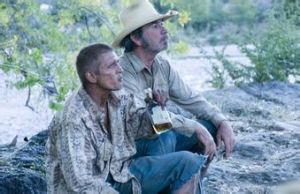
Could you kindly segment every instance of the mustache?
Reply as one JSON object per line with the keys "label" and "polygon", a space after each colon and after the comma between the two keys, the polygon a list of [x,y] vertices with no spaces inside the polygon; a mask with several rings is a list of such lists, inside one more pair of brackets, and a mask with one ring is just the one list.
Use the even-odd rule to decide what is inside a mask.
{"label": "mustache", "polygon": [[169,38],[168,35],[166,35],[162,37],[161,40],[162,41],[168,41]]}

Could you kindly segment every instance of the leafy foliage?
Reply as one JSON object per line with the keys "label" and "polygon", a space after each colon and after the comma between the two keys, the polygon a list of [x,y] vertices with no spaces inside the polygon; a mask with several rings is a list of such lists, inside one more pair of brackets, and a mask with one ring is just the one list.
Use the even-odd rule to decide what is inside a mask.
{"label": "leafy foliage", "polygon": [[186,53],[189,49],[189,45],[185,42],[180,40],[180,41],[171,48],[171,52],[173,52],[175,54],[181,54]]}
{"label": "leafy foliage", "polygon": [[248,34],[243,42],[239,43],[241,51],[251,60],[252,66],[230,61],[224,56],[224,52],[216,53],[216,57],[223,66],[214,66],[213,71],[214,73],[212,83],[217,87],[223,87],[226,80],[226,75],[227,73],[237,86],[241,83],[256,82],[263,82],[277,80],[287,82],[292,78],[296,81],[300,81],[300,36],[299,29],[297,25],[297,15],[288,14],[279,6],[272,10],[268,17],[263,30],[258,33],[254,32]]}
{"label": "leafy foliage", "polygon": [[[121,28],[118,17],[121,9],[137,0],[55,0],[48,4],[42,4],[35,0],[2,0],[0,4],[0,69],[5,72],[19,75],[19,79],[15,80],[15,85],[18,89],[31,88],[37,85],[42,86],[44,95],[51,95],[49,106],[53,109],[58,110],[62,109],[66,96],[80,85],[74,65],[77,53],[84,46],[97,42],[111,43],[116,34]],[[222,53],[217,53],[217,58],[224,66],[215,65],[215,86],[220,87],[224,86],[223,82],[230,76],[237,84],[244,82],[256,81],[281,80],[285,81],[291,76],[299,76],[299,16],[299,2],[295,0],[284,0],[282,9],[278,9],[268,21],[260,35],[251,34],[245,38],[246,42],[241,42],[242,51],[250,58],[254,66],[248,67],[242,64],[233,63],[227,60]],[[258,15],[262,15],[254,2],[250,0],[192,0],[188,1],[176,0],[151,0],[162,14],[170,9],[176,9],[181,13],[175,22],[168,20],[165,24],[171,35],[172,46],[171,51],[177,54],[186,52],[189,48],[182,31],[193,28],[198,38],[198,32],[203,31],[216,43],[225,36],[215,30],[233,22],[237,27],[236,31],[240,31],[242,26],[248,26],[247,31],[257,20]],[[254,45],[249,49],[248,44]],[[235,34],[229,30],[228,34]]]}
{"label": "leafy foliage", "polygon": [[255,75],[254,80],[258,82],[270,81],[271,80],[288,81],[289,76],[295,76],[300,75],[300,35],[295,24],[293,20],[287,18],[283,15],[279,16],[278,15],[276,19],[274,14],[272,14],[269,19],[266,27],[264,32],[260,36],[256,35],[250,35],[248,44],[252,44],[254,48],[247,47],[245,43],[241,46],[242,50],[250,59],[254,65]]}
{"label": "leafy foliage", "polygon": [[222,51],[220,52],[215,51],[216,59],[218,63],[212,61],[212,80],[208,81],[212,84],[213,87],[218,88],[223,88],[228,80],[232,80],[234,84],[238,86],[242,83],[248,83],[253,81],[253,77],[254,69],[252,66],[245,65],[239,62],[233,62],[228,59],[224,54],[226,47],[227,46],[223,47]]}
{"label": "leafy foliage", "polygon": [[[77,53],[82,47],[96,42],[111,43],[120,27],[118,16],[121,8],[134,0],[127,0],[118,1],[108,0],[61,0],[51,1],[51,4],[42,4],[35,0],[18,0],[14,1],[6,0],[0,3],[0,69],[7,73],[13,73],[19,75],[19,79],[14,84],[19,89],[30,88],[36,85],[40,85],[43,89],[43,94],[52,96],[49,105],[52,109],[59,110],[62,108],[66,96],[80,85],[77,76],[74,64]],[[188,12],[181,21],[181,25],[188,20]],[[171,30],[176,28],[176,24],[167,24]]]}
{"label": "leafy foliage", "polygon": [[283,3],[283,7],[285,14],[285,16],[289,19],[293,19],[297,26],[299,26],[300,24],[300,2],[297,0],[285,0]]}
{"label": "leafy foliage", "polygon": [[[12,72],[21,75],[21,79],[16,81],[15,85],[18,89],[29,88],[37,84],[43,86],[45,94],[50,94],[55,96],[50,103],[50,107],[57,110],[61,108],[67,94],[71,91],[78,87],[79,84],[74,66],[76,54],[82,46],[95,42],[103,42],[110,43],[114,35],[115,30],[109,21],[116,21],[118,16],[117,12],[111,13],[112,6],[108,8],[102,7],[99,1],[91,1],[59,0],[50,5],[46,4],[40,4],[36,1],[8,1],[0,4],[1,13],[0,26],[0,39],[1,69],[6,72]],[[110,3],[106,2],[107,6]]]}
{"label": "leafy foliage", "polygon": [[188,2],[180,0],[164,0],[160,1],[156,0],[153,2],[163,11],[164,11],[173,7],[181,11],[181,15],[179,20],[183,20],[185,25],[190,24],[196,29],[201,30],[206,27],[209,31],[213,31],[214,29],[232,22],[238,25],[242,25],[251,23],[255,21],[257,12],[256,4],[251,0],[228,0],[224,1],[218,0],[189,0]]}

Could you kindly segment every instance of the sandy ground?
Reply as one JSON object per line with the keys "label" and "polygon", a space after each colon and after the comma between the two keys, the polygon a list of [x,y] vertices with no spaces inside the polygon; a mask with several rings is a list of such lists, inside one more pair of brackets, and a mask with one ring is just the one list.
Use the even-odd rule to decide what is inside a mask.
{"label": "sandy ground", "polygon": [[[6,75],[0,71],[0,144],[4,144],[8,143],[18,134],[18,145],[24,143],[23,139],[26,137],[30,137],[41,130],[46,129],[53,115],[53,111],[48,108],[48,102],[46,97],[42,93],[41,88],[36,87],[32,89],[32,98],[29,104],[34,107],[34,111],[25,106],[28,91],[27,89],[21,90],[17,90],[12,86],[11,82],[17,78],[12,75]],[[211,78],[210,71],[211,73],[211,61],[202,57],[204,53],[209,56],[214,56],[214,50],[220,51],[223,47],[219,47],[206,47],[203,49],[195,48],[191,48],[188,53],[181,56],[167,56],[171,64],[180,74],[183,80],[191,86],[194,90],[200,91],[212,89],[209,83],[207,83]],[[227,47],[225,54],[233,60],[243,60],[248,63],[246,58],[241,55],[236,46],[232,45]]]}

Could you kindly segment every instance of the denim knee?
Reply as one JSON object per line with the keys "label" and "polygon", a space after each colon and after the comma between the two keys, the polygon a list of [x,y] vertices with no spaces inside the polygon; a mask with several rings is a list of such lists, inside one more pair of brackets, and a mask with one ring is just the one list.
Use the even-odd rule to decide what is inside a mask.
{"label": "denim knee", "polygon": [[148,194],[157,193],[163,189],[167,187],[174,191],[181,187],[184,184],[196,175],[200,176],[199,172],[200,173],[206,162],[206,157],[202,155],[194,154],[185,150],[180,152],[175,152],[167,154],[154,156],[149,156],[141,157],[137,158],[131,162],[130,169],[131,173],[138,179],[142,187],[143,193]]}
{"label": "denim knee", "polygon": [[200,176],[201,171],[205,166],[206,160],[207,162],[207,157],[205,156],[189,152],[190,151],[181,151],[176,153],[178,153],[178,163],[177,167],[179,168],[179,172],[181,172],[181,174],[177,177],[174,179],[176,180],[172,186],[171,184],[171,190],[173,190],[173,191],[178,189],[193,177],[193,176],[198,175]]}

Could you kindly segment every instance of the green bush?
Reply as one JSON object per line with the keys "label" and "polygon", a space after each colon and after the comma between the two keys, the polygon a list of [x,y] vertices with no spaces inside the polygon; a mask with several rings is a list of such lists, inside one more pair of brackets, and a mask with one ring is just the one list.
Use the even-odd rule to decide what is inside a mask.
{"label": "green bush", "polygon": [[183,13],[187,12],[190,14],[190,18],[189,25],[193,26],[193,28],[199,31],[205,30],[207,29],[211,31],[224,25],[230,22],[234,23],[238,25],[242,25],[251,23],[255,21],[256,13],[256,4],[251,0],[230,0],[226,1],[214,0],[191,0],[187,1],[177,0],[153,0],[154,3],[158,9],[162,12],[166,12],[168,9],[173,8],[177,9],[179,12]]}
{"label": "green bush", "polygon": [[298,0],[285,0],[283,3],[284,12],[287,14],[285,14],[288,19],[293,19],[298,27],[300,24],[300,1]]}
{"label": "green bush", "polygon": [[211,83],[213,87],[218,88],[223,88],[227,83],[228,85],[228,81],[232,82],[236,85],[238,86],[243,83],[246,83],[253,82],[254,72],[254,68],[251,66],[243,64],[242,63],[237,61],[233,62],[228,59],[225,55],[224,53],[226,49],[225,45],[222,50],[219,52],[215,51],[215,60],[212,60],[208,58],[210,61],[212,65],[212,74],[211,72],[212,79],[208,82]]}
{"label": "green bush", "polygon": [[[288,81],[289,76],[296,76],[296,77],[300,75],[300,33],[293,19],[287,19],[284,14],[278,15],[278,13],[272,13],[269,18],[265,27],[265,30],[260,34],[254,34],[250,35],[248,41],[243,43],[241,46],[242,51],[249,57],[251,61],[254,65],[254,81],[261,82],[275,80],[284,81]],[[253,45],[250,47],[247,45]]]}
{"label": "green bush", "polygon": [[294,16],[291,15],[287,16],[283,9],[276,7],[269,15],[262,30],[255,31],[246,35],[242,42],[239,43],[240,49],[251,61],[252,65],[241,64],[240,62],[230,62],[224,55],[224,49],[222,52],[216,53],[216,59],[223,65],[215,66],[213,68],[213,78],[210,83],[217,87],[223,87],[227,79],[225,75],[228,75],[237,86],[242,83],[274,81],[274,80],[286,82],[292,80],[298,82],[300,81],[300,31]]}

